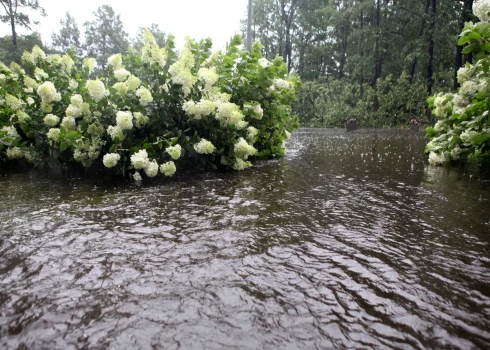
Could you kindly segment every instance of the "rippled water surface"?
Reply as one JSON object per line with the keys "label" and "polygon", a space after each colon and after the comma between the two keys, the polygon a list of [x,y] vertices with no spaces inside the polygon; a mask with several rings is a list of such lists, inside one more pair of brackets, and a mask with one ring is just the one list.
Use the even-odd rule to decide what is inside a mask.
{"label": "rippled water surface", "polygon": [[477,169],[436,168],[427,166],[423,135],[401,130],[362,130],[348,134],[341,130],[302,129],[294,133],[285,158],[257,163],[254,168],[241,172],[189,175],[140,186],[124,184],[105,185],[83,178],[48,176],[35,172],[0,177],[0,349],[391,349],[481,349],[490,348],[490,175]]}

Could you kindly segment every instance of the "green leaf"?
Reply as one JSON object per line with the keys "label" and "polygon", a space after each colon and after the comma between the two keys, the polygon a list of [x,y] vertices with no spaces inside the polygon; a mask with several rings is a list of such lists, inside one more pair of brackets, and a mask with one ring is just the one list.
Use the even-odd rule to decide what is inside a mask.
{"label": "green leaf", "polygon": [[151,143],[145,143],[143,146],[144,149],[151,149],[153,148],[153,144]]}
{"label": "green leaf", "polygon": [[470,44],[463,49],[462,52],[463,54],[467,54],[473,51],[477,46],[477,44],[473,43]]}
{"label": "green leaf", "polygon": [[60,145],[60,150],[61,152],[65,151],[68,147],[68,143],[66,141],[62,141]]}
{"label": "green leaf", "polygon": [[468,36],[462,36],[458,41],[457,45],[461,46],[462,45],[466,44],[470,41]]}
{"label": "green leaf", "polygon": [[474,32],[469,33],[468,36],[470,39],[477,40],[477,41],[481,39],[481,35],[479,33],[472,31]]}
{"label": "green leaf", "polygon": [[171,138],[170,141],[170,142],[172,146],[176,144],[177,143],[179,138],[177,137],[173,137],[175,138]]}
{"label": "green leaf", "polygon": [[490,139],[490,135],[486,134],[477,133],[477,134],[470,138],[470,142],[475,143],[473,144],[479,145]]}

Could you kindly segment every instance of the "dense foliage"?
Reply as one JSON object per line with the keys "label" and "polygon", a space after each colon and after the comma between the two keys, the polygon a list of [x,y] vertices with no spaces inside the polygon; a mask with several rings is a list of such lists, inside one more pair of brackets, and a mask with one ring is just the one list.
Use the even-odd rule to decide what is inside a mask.
{"label": "dense foliage", "polygon": [[482,0],[474,4],[474,13],[481,21],[475,24],[471,22],[466,23],[458,41],[458,45],[465,45],[462,53],[467,54],[473,53],[475,60],[474,64],[468,63],[458,71],[457,77],[461,86],[456,93],[440,93],[429,99],[429,103],[438,119],[439,119],[433,128],[428,128],[427,133],[431,140],[425,149],[429,154],[429,162],[438,165],[451,161],[460,161],[468,159],[473,159],[479,162],[490,162],[490,87],[489,83],[490,61],[490,0]]}
{"label": "dense foliage", "polygon": [[291,71],[296,72],[306,83],[293,110],[300,116],[302,126],[341,126],[343,121],[354,116],[361,119],[360,126],[393,126],[404,124],[414,116],[429,124],[429,115],[425,99],[435,91],[447,91],[454,88],[453,78],[462,63],[457,61],[463,57],[455,44],[473,0],[456,1],[449,0],[253,0],[253,40],[260,41],[264,46],[264,56],[270,58],[281,55]]}
{"label": "dense foliage", "polygon": [[197,43],[189,38],[178,54],[174,51],[173,38],[168,36],[165,48],[159,47],[151,32],[145,31],[144,44],[138,53],[130,50],[128,55],[115,54],[109,57],[105,69],[99,68],[94,76],[95,58],[77,59],[75,49],[64,55],[47,55],[37,46],[30,52],[24,52],[22,58],[23,68],[14,62],[9,67],[0,63],[0,164],[23,161],[39,164],[54,160],[71,167],[96,167],[140,179],[142,174],[152,178],[160,172],[170,177],[178,168],[229,168],[240,170],[251,166],[250,157],[271,157],[284,155],[284,143],[293,129],[299,126],[290,108],[300,81],[296,76],[289,77],[286,66],[279,57],[272,62],[262,57],[261,46],[256,43],[250,52],[241,49],[241,37],[233,38],[226,52],[212,52],[210,39]]}

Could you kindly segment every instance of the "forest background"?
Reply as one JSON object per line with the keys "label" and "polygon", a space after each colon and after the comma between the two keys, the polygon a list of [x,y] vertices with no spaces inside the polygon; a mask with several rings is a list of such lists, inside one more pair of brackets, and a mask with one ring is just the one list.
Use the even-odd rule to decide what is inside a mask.
{"label": "forest background", "polygon": [[[407,125],[412,118],[417,117],[426,125],[433,124],[436,118],[431,115],[427,105],[427,97],[441,91],[452,91],[458,88],[456,73],[465,62],[474,60],[470,54],[464,54],[462,47],[455,45],[465,22],[476,20],[472,13],[473,0],[254,0],[252,10],[252,40],[263,43],[263,55],[271,61],[279,54],[287,64],[290,73],[298,74],[304,83],[299,92],[293,111],[300,117],[301,126],[320,127],[342,127],[348,118],[357,118],[361,127],[390,127]],[[80,26],[68,12],[61,22],[61,31],[52,34],[52,44],[45,45],[38,34],[16,35],[15,27],[29,27],[33,25],[22,11],[27,9],[43,13],[42,4],[35,0],[1,0],[5,14],[0,18],[13,28],[12,35],[0,37],[0,62],[19,61],[23,51],[38,45],[48,53],[64,52],[75,46],[79,55],[95,57],[100,67],[105,67],[108,57],[115,53],[125,53],[130,45],[136,49],[142,45],[143,27],[130,37],[120,17],[110,6],[102,5],[94,13],[93,19]],[[164,46],[169,34],[157,24],[149,24],[146,28],[151,30],[160,46]],[[246,32],[245,13],[242,25],[243,37]],[[16,12],[8,10],[18,5]],[[80,30],[84,30],[83,41]]]}

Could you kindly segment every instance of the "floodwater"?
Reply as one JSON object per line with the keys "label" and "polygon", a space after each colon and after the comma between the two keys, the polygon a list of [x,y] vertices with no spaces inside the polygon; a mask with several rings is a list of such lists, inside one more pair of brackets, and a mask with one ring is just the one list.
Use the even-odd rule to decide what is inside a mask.
{"label": "floodwater", "polygon": [[488,349],[490,345],[490,175],[476,168],[440,168],[428,166],[424,152],[425,137],[407,130],[360,130],[350,134],[342,130],[301,129],[287,142],[287,156],[282,159],[258,162],[254,168],[239,172],[196,174],[144,184],[103,184],[81,177],[44,175],[34,171],[21,174],[9,173],[0,178],[0,349]]}

